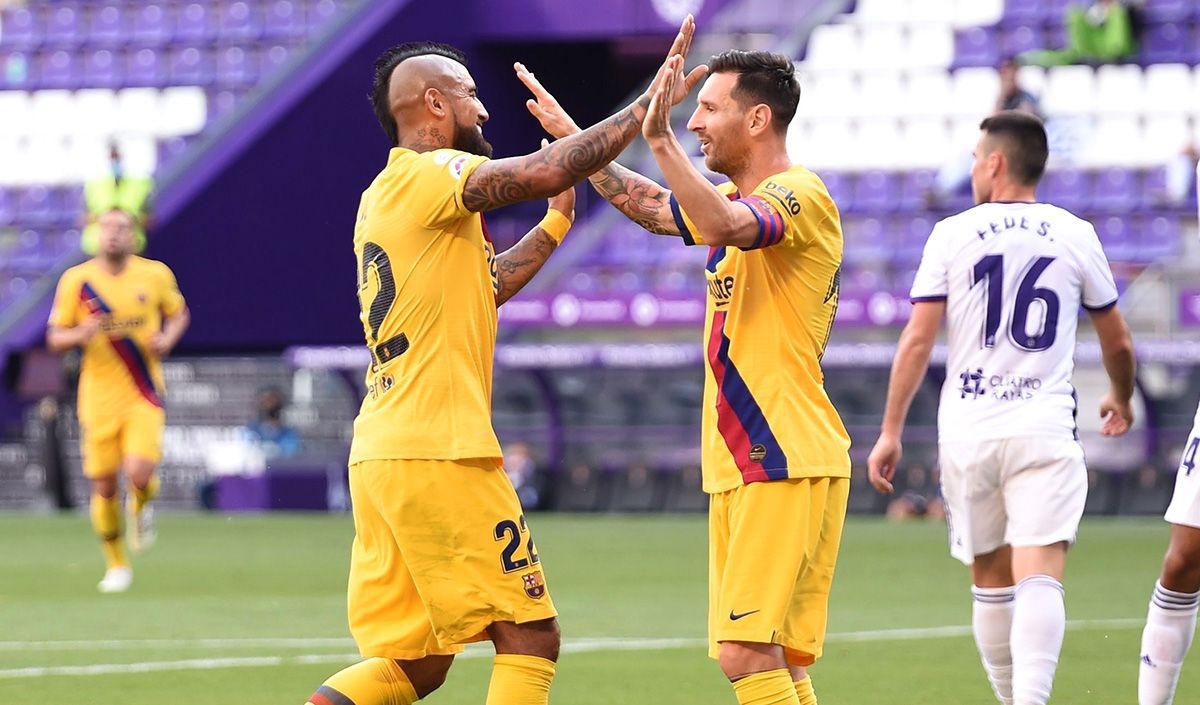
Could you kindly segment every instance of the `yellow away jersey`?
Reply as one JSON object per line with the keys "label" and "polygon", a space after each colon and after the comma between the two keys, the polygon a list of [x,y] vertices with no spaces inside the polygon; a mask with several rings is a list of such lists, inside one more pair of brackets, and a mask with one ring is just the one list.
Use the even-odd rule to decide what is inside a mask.
{"label": "yellow away jersey", "polygon": [[468,177],[486,158],[446,149],[420,153],[398,147],[390,152],[388,164],[362,196],[354,237],[361,315],[372,364],[366,375],[367,393],[355,423],[349,462],[385,459],[447,460],[478,457],[498,458],[502,455],[491,422],[492,371],[497,329],[495,253],[480,214],[466,210],[461,195]]}
{"label": "yellow away jersey", "polygon": [[[759,235],[752,248],[711,247],[707,265],[706,374],[703,413],[702,464],[705,491],[722,492],[747,483],[802,477],[849,477],[849,436],[825,391],[820,361],[830,334],[838,302],[843,240],[838,211],[821,180],[808,169],[797,166],[764,180],[750,195],[742,197],[731,182],[718,187],[723,194],[749,208],[759,221]],[[703,238],[672,197],[671,206],[682,236],[687,244],[703,244]]]}
{"label": "yellow away jersey", "polygon": [[119,275],[112,275],[93,259],[66,270],[59,281],[49,321],[50,326],[69,328],[76,326],[92,315],[102,316],[100,331],[84,346],[78,394],[79,417],[85,424],[101,415],[115,413],[132,401],[140,399],[161,408],[164,385],[160,361],[149,346],[150,336],[161,331],[163,316],[174,316],[184,308],[184,301],[171,270],[163,263],[131,255],[125,269]]}

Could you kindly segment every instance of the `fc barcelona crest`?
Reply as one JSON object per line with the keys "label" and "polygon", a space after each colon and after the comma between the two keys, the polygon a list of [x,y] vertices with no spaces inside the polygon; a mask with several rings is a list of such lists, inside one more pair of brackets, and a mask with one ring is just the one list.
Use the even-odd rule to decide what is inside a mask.
{"label": "fc barcelona crest", "polygon": [[530,598],[539,599],[545,595],[546,589],[543,577],[541,571],[536,571],[523,576],[524,588],[526,593]]}

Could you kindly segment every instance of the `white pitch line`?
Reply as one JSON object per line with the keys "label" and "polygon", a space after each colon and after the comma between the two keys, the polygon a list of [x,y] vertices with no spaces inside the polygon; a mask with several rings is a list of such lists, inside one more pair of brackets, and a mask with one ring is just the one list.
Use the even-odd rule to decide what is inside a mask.
{"label": "white pitch line", "polygon": [[[0,680],[57,676],[84,676],[247,667],[269,667],[331,663],[350,663],[360,658],[356,653],[304,654],[291,656],[226,657],[131,663],[95,664],[72,666],[40,666],[0,670]],[[564,640],[562,648],[563,653],[578,653],[612,651],[645,651],[700,647],[708,642],[702,638],[640,638],[599,637]],[[826,642],[860,642],[929,639],[971,635],[971,627],[963,624],[937,627],[862,631],[832,633],[827,636]],[[1135,627],[1143,625],[1143,620],[1132,618],[1080,620],[1068,622],[1068,628],[1074,630]],[[302,641],[287,639],[208,639],[204,640],[130,640],[135,643],[160,645],[172,643],[189,644],[199,641],[220,642],[226,645],[244,645],[248,643]],[[473,646],[457,658],[484,658],[492,655],[485,645]],[[325,642],[342,647],[348,639],[309,639],[305,643]],[[73,644],[78,642],[24,642],[38,644]],[[116,644],[131,643],[115,640],[109,641]],[[18,644],[23,642],[2,642],[6,644]]]}

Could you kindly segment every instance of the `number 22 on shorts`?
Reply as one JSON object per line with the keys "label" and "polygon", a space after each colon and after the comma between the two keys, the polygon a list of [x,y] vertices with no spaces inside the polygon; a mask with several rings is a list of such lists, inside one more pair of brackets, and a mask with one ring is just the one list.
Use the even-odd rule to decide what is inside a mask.
{"label": "number 22 on shorts", "polygon": [[505,541],[500,554],[502,571],[509,573],[525,569],[540,562],[540,558],[537,553],[531,535],[525,543],[526,556],[520,558],[516,555],[522,544],[522,539],[528,532],[527,524],[524,515],[520,515],[518,521],[504,520],[495,525],[494,537],[497,542]]}

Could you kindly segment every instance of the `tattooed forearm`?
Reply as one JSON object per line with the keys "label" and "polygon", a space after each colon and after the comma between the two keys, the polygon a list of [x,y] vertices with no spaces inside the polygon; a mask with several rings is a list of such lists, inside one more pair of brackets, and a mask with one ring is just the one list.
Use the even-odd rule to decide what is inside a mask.
{"label": "tattooed forearm", "polygon": [[650,232],[666,235],[679,235],[669,206],[670,192],[651,180],[613,162],[589,178],[594,189],[631,220]]}
{"label": "tattooed forearm", "polygon": [[496,294],[496,302],[497,308],[522,289],[544,265],[557,246],[555,240],[539,227],[535,227],[524,236],[517,244],[496,257],[496,265],[499,288]]}
{"label": "tattooed forearm", "polygon": [[463,191],[463,203],[470,211],[481,212],[524,201],[550,197],[579,182],[616,158],[639,132],[649,99],[645,98],[603,121],[581,132],[561,139],[530,155],[484,162],[468,178]]}

